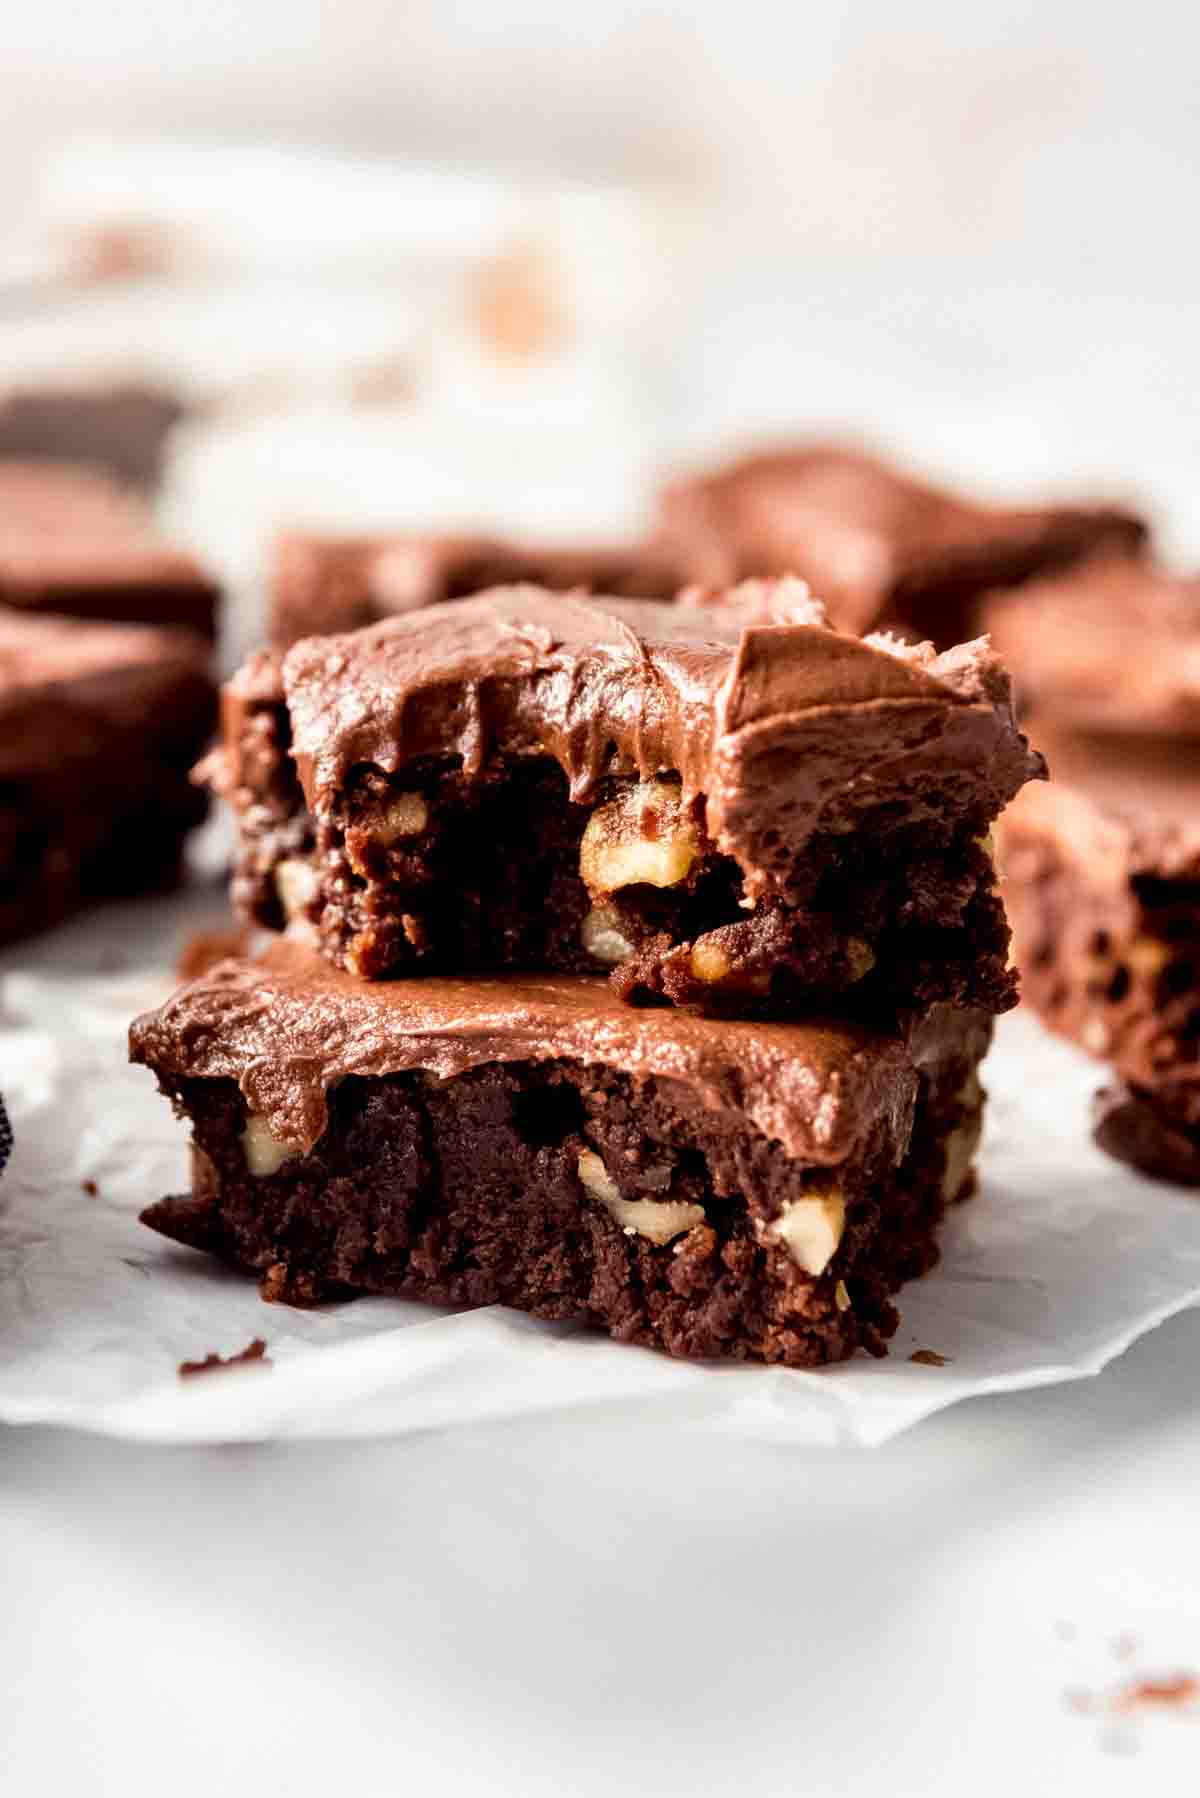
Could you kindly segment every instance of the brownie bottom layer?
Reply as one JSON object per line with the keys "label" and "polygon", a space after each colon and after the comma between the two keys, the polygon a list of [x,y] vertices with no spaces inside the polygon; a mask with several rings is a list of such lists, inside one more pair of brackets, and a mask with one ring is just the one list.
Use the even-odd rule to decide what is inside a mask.
{"label": "brownie bottom layer", "polygon": [[313,1152],[291,1156],[260,1134],[232,1080],[183,1078],[162,1085],[195,1126],[195,1189],[150,1206],[142,1221],[170,1238],[259,1272],[265,1297],[306,1304],[359,1292],[401,1295],[453,1306],[509,1305],[545,1319],[578,1321],[677,1356],[753,1360],[803,1367],[842,1359],[859,1348],[881,1355],[899,1320],[890,1295],[937,1260],[936,1234],[947,1203],[968,1193],[983,1103],[974,1054],[963,1050],[924,1076],[908,1151],[898,1166],[883,1121],[855,1158],[833,1170],[796,1161],[750,1126],[706,1111],[681,1086],[569,1061],[486,1064],[447,1082],[410,1072],[377,1079],[346,1078],[329,1096],[329,1125]]}

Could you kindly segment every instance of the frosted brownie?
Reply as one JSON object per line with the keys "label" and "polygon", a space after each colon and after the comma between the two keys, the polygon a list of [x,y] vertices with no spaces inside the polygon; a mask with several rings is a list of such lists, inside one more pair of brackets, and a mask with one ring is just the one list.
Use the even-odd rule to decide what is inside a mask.
{"label": "frosted brownie", "polygon": [[189,768],[209,737],[215,717],[215,691],[207,670],[208,643],[188,633],[27,615],[0,607],[0,942],[51,924],[85,899],[158,887],[176,874],[185,833],[204,816],[205,802],[189,779]]}
{"label": "frosted brownie", "polygon": [[181,626],[213,636],[218,588],[192,557],[164,542],[142,502],[98,472],[52,464],[0,460],[0,603],[22,609],[117,621]]}
{"label": "frosted brownie", "polygon": [[1018,593],[990,597],[985,603],[985,624],[1011,672],[1020,705],[1058,728],[1092,732],[1158,735],[1182,732],[1200,736],[1200,577],[1179,577],[1149,562],[1126,558],[1102,558],[1058,578],[1031,582]]}
{"label": "frosted brownie", "polygon": [[719,589],[747,577],[793,574],[804,578],[825,601],[835,622],[858,632],[884,625],[947,647],[980,631],[980,597],[990,589],[1013,587],[1035,575],[1070,566],[1099,551],[1138,552],[1148,534],[1143,519],[1114,505],[989,505],[940,489],[865,451],[833,443],[810,443],[760,452],[666,487],[660,499],[661,538],[687,558],[697,580]]}
{"label": "frosted brownie", "polygon": [[1136,738],[1050,730],[1035,718],[1029,726],[1046,750],[1054,778],[1048,785],[1023,793],[999,824],[998,846],[1024,997],[1049,1027],[1113,1067],[1121,1089],[1101,1106],[1099,1136],[1104,1147],[1160,1175],[1194,1180],[1200,1164],[1200,778],[1195,744],[1166,734]]}
{"label": "frosted brownie", "polygon": [[256,656],[224,690],[222,746],[203,771],[235,807],[241,839],[233,896],[244,918],[274,929],[295,918],[313,928],[328,959],[363,977],[506,968],[595,973],[609,966],[624,996],[737,1012],[782,1013],[830,1000],[885,1023],[942,1000],[1001,1012],[1016,999],[1005,920],[986,836],[1011,795],[1043,769],[1013,722],[1007,678],[983,642],[947,652],[833,632],[799,583],[751,586],[715,610],[508,590],[399,617],[350,635],[302,640],[283,658]]}
{"label": "frosted brownie", "polygon": [[878,1354],[898,1323],[890,1295],[934,1264],[944,1206],[971,1191],[983,1096],[975,1070],[989,1040],[990,1020],[940,1007],[908,1042],[840,1023],[750,1024],[624,1006],[601,979],[516,977],[363,984],[286,940],[258,963],[226,962],[132,1025],[131,1059],[147,1066],[194,1131],[193,1190],[151,1205],[142,1220],[166,1236],[258,1272],[265,1297],[305,1303],[360,1292],[397,1294],[450,1305],[508,1304],[543,1318],[581,1321],[677,1355],[817,1365],[864,1348]]}
{"label": "frosted brownie", "polygon": [[499,585],[530,582],[551,590],[584,590],[638,598],[670,599],[692,579],[692,564],[679,554],[648,544],[623,547],[567,547],[518,543],[474,535],[403,533],[338,538],[314,533],[289,532],[276,539],[269,582],[268,637],[273,646],[284,650],[301,637],[354,630],[395,614],[467,597]]}

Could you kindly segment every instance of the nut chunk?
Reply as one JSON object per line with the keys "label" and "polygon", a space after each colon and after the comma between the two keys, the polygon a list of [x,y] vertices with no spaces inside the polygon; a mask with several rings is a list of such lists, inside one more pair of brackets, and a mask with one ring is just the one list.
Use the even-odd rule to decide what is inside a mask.
{"label": "nut chunk", "polygon": [[351,634],[298,641],[283,659],[256,657],[226,689],[223,743],[206,772],[237,809],[241,843],[235,893],[245,916],[272,929],[300,916],[330,962],[367,979],[468,971],[611,972],[620,995],[710,1012],[784,1017],[834,1007],[889,1027],[944,1001],[1001,1012],[1015,1001],[1005,922],[987,837],[996,815],[1023,783],[1043,771],[1014,724],[1007,680],[982,641],[948,652],[835,632],[800,582],[752,583],[714,608],[574,597],[518,587],[398,616]]}
{"label": "nut chunk", "polygon": [[167,1236],[256,1272],[267,1296],[309,1302],[369,1291],[462,1306],[505,1304],[551,1320],[573,1320],[678,1356],[750,1359],[803,1367],[840,1359],[860,1348],[880,1354],[898,1319],[890,1295],[934,1263],[951,1158],[976,1129],[983,1097],[974,1073],[989,1040],[990,1020],[942,1006],[908,1039],[846,1024],[720,1020],[622,1004],[606,980],[574,976],[444,978],[368,984],[334,969],[295,938],[276,943],[259,962],[226,961],[133,1025],[130,1049],[194,1126],[193,1191],[152,1204],[143,1221]]}

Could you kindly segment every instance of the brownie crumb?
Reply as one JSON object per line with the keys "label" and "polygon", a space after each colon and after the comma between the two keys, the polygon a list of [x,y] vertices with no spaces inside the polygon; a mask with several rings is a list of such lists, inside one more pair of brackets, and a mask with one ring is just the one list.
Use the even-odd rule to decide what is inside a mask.
{"label": "brownie crumb", "polygon": [[239,1365],[259,1363],[268,1366],[272,1365],[266,1353],[267,1344],[264,1339],[255,1337],[241,1352],[225,1357],[213,1352],[198,1361],[184,1361],[179,1364],[178,1373],[180,1378],[188,1378]]}
{"label": "brownie crumb", "polygon": [[1114,1701],[1114,1708],[1123,1711],[1145,1708],[1188,1708],[1200,1701],[1200,1678],[1191,1673],[1180,1673],[1172,1676],[1155,1679],[1143,1679],[1133,1683],[1118,1694]]}
{"label": "brownie crumb", "polygon": [[942,1367],[949,1364],[951,1358],[942,1355],[935,1351],[928,1349],[918,1349],[909,1356],[910,1362],[925,1366]]}
{"label": "brownie crumb", "polygon": [[81,1190],[87,1197],[94,1198],[98,1196],[99,1190],[97,1182],[92,1179],[86,1179],[81,1182]]}

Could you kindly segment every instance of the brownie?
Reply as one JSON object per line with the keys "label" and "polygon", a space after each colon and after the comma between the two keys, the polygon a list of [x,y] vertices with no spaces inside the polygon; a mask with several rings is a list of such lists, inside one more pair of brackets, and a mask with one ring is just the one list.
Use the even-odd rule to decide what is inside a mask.
{"label": "brownie", "polygon": [[1061,727],[1086,732],[1163,734],[1184,731],[1200,737],[1200,577],[1178,577],[1146,560],[1104,556],[1057,578],[1029,582],[1019,593],[1002,595],[985,601],[985,622],[996,648],[1010,668],[1020,705]]}
{"label": "brownie", "polygon": [[283,657],[255,656],[224,691],[223,744],[201,771],[234,805],[241,839],[233,896],[242,916],[274,930],[295,919],[314,930],[329,960],[361,976],[515,969],[596,973],[607,967],[624,997],[767,1016],[830,1001],[886,1025],[940,1000],[1001,1011],[1016,1001],[1005,920],[986,834],[1008,798],[1042,768],[1013,723],[1007,679],[983,642],[938,655],[885,637],[863,640],[833,631],[800,583],[750,584],[717,610],[507,590],[405,615],[345,636],[303,639]]}
{"label": "brownie", "polygon": [[898,1322],[890,1295],[937,1260],[936,1235],[946,1204],[969,1193],[984,1100],[976,1071],[991,1031],[985,1016],[937,1008],[908,1041],[839,1022],[787,1024],[716,1021],[661,1009],[630,1009],[598,978],[500,976],[369,985],[332,969],[304,945],[284,939],[257,962],[226,961],[131,1027],[131,1059],[148,1066],[194,1132],[192,1192],[150,1205],[142,1220],[168,1237],[258,1272],[265,1296],[305,1303],[362,1292],[401,1295],[459,1307],[503,1303],[544,1318],[600,1325],[615,1337],[681,1354],[816,1366],[864,1348],[878,1354]]}
{"label": "brownie", "polygon": [[141,382],[112,381],[93,384],[14,386],[0,392],[0,462],[6,459],[55,462],[91,466],[122,482],[149,490],[160,480],[169,434],[184,415],[185,407],[177,395]]}
{"label": "brownie", "polygon": [[214,635],[218,589],[193,558],[164,542],[142,502],[101,474],[83,468],[0,460],[0,603],[22,609],[125,622],[180,626],[210,636]]}
{"label": "brownie", "polygon": [[481,536],[408,533],[344,537],[290,531],[276,539],[268,593],[268,637],[280,651],[305,636],[354,630],[398,613],[471,596],[495,586],[528,582],[552,590],[581,590],[635,598],[670,599],[693,579],[693,565],[666,545],[636,544],[623,547],[571,547],[515,543]]}
{"label": "brownie", "polygon": [[980,631],[980,597],[990,589],[1008,588],[1105,550],[1137,553],[1148,535],[1142,518],[1111,504],[1010,506],[984,504],[940,489],[859,448],[820,442],[761,451],[664,488],[660,501],[660,539],[690,562],[697,580],[718,590],[746,577],[796,574],[809,582],[838,624],[858,632],[884,625],[947,647]]}
{"label": "brownie", "polygon": [[205,814],[204,798],[189,779],[189,768],[212,732],[216,696],[208,670],[208,643],[190,633],[23,614],[0,607],[0,942],[54,923],[87,898],[139,891],[164,885],[177,873],[183,837]]}
{"label": "brownie", "polygon": [[[1129,1117],[1103,1125],[1100,1140],[1110,1149],[1122,1134],[1134,1161],[1136,1142],[1150,1144],[1154,1119],[1190,1136],[1200,1154],[1200,785],[1195,751],[1185,740],[1052,731],[1034,719],[1029,726],[1047,752],[1054,777],[1048,785],[1020,795],[998,827],[999,856],[1024,997],[1049,1027],[1111,1065],[1134,1099],[1148,1104],[1149,1113],[1137,1130]],[[1153,1155],[1160,1172],[1165,1152],[1161,1142]]]}
{"label": "brownie", "polygon": [[1097,1094],[1093,1110],[1095,1142],[1109,1155],[1156,1179],[1184,1186],[1200,1186],[1200,1131],[1190,1127],[1152,1092],[1138,1089],[1117,1081]]}

